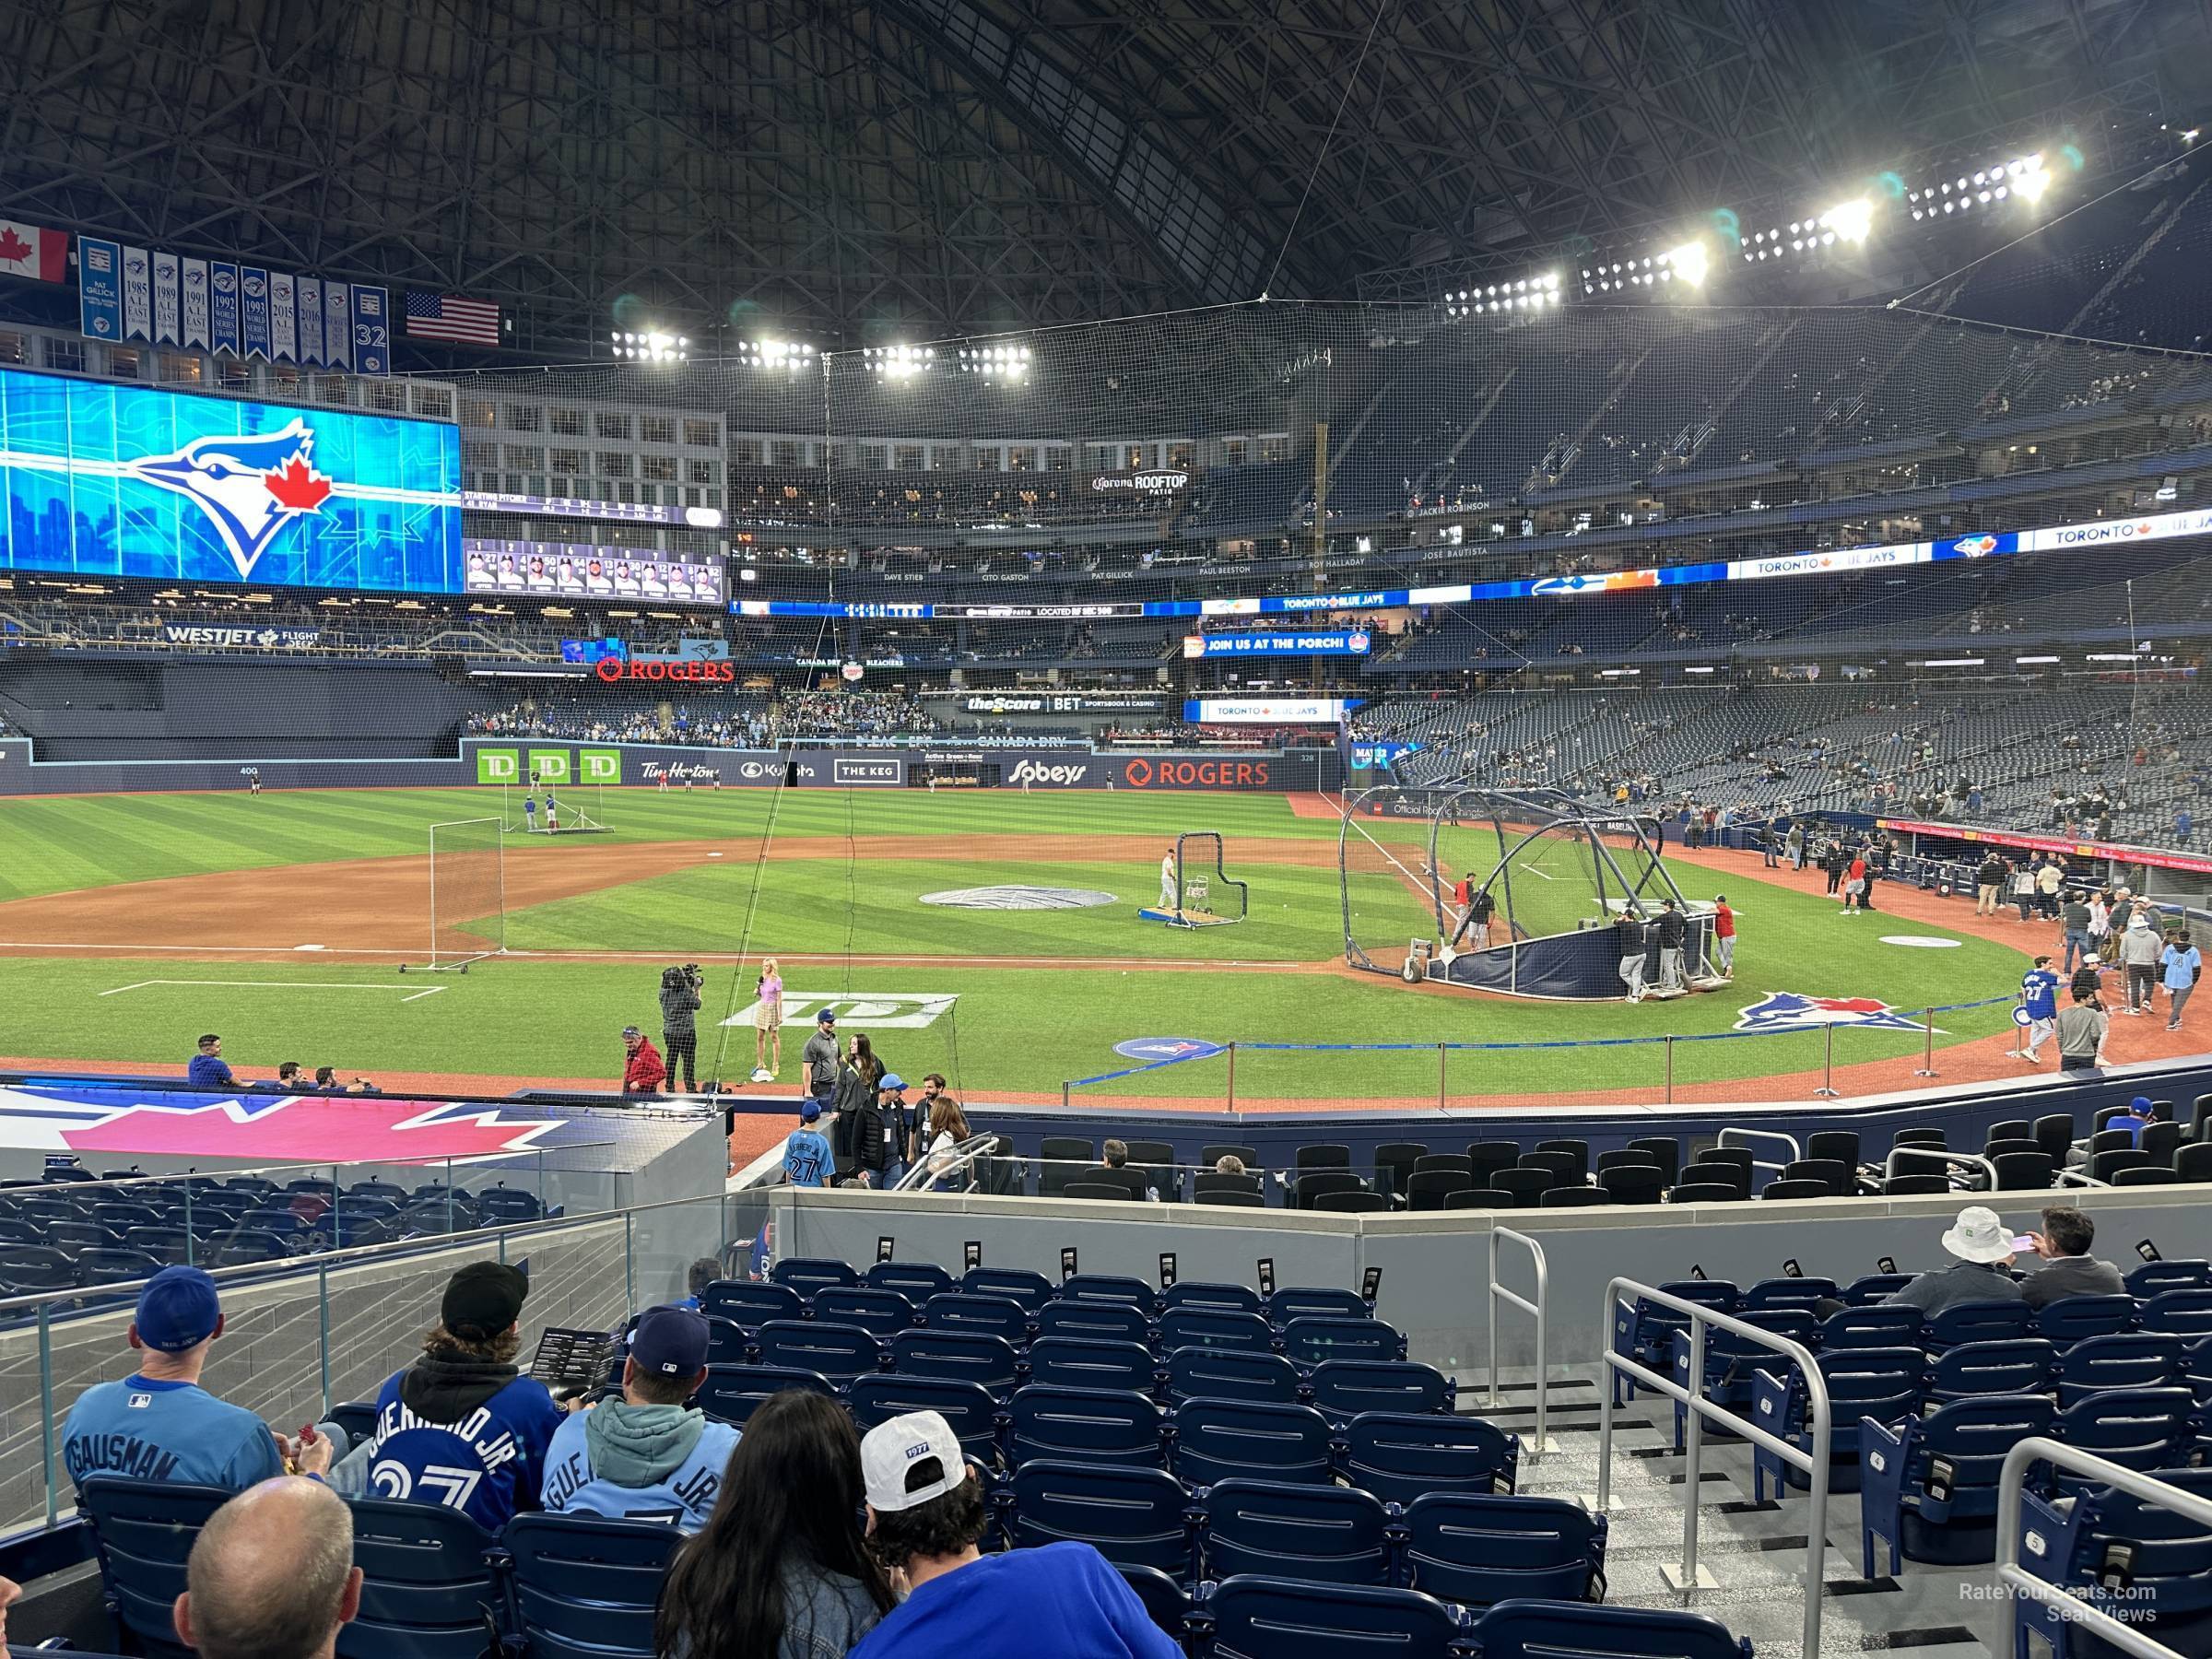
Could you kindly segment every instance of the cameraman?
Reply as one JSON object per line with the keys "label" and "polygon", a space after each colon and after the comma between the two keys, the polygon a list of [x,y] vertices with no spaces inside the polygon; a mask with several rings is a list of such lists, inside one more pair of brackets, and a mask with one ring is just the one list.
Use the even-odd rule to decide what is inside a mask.
{"label": "cameraman", "polygon": [[[697,963],[665,969],[661,978],[659,1000],[663,1017],[665,1058],[670,1092],[694,1092],[697,1041],[694,1015],[701,1006],[702,972]],[[675,1088],[679,1071],[683,1080],[680,1091]]]}

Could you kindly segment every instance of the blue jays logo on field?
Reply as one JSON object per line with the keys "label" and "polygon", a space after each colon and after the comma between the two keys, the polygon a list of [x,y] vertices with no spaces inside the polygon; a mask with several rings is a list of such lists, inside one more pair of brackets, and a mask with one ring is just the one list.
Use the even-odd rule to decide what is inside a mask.
{"label": "blue jays logo on field", "polygon": [[1735,1030],[1774,1030],[1841,1025],[1916,1031],[1924,1028],[1876,998],[1820,996],[1777,991],[1739,1010]]}
{"label": "blue jays logo on field", "polygon": [[133,475],[144,482],[175,492],[198,506],[227,549],[241,580],[246,580],[274,538],[294,519],[317,512],[331,492],[331,480],[312,467],[314,431],[298,418],[278,432],[258,436],[202,438],[168,454],[139,457],[129,463]]}

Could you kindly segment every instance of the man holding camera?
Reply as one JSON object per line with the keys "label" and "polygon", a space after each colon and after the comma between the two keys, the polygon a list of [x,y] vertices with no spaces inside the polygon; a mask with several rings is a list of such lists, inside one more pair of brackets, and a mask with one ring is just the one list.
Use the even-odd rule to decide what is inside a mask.
{"label": "man holding camera", "polygon": [[673,1091],[679,1073],[682,1078],[681,1093],[696,1091],[695,1067],[698,1043],[694,1016],[701,1006],[700,990],[703,981],[700,965],[693,963],[664,970],[658,995],[663,1017],[665,1055],[668,1084]]}

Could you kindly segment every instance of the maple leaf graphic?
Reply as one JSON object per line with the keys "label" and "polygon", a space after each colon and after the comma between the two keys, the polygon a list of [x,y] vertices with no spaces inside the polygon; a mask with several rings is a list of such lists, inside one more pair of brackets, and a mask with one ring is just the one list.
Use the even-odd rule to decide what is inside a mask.
{"label": "maple leaf graphic", "polygon": [[419,1100],[325,1100],[307,1097],[245,1114],[234,1101],[182,1109],[140,1103],[102,1124],[64,1132],[72,1150],[113,1154],[221,1157],[279,1162],[319,1160],[359,1162],[488,1157],[523,1147],[559,1124],[559,1120],[500,1121],[496,1108],[451,1109]]}
{"label": "maple leaf graphic", "polygon": [[265,487],[280,506],[291,511],[309,512],[316,510],[332,493],[332,484],[327,477],[316,473],[303,456],[296,455],[279,471],[265,475]]}
{"label": "maple leaf graphic", "polygon": [[33,251],[30,243],[18,237],[12,227],[0,231],[0,262],[18,263],[27,260]]}

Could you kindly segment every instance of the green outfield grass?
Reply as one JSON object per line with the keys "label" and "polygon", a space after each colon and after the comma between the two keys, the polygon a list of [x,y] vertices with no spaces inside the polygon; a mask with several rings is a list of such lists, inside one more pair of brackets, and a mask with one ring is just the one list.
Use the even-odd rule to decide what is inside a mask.
{"label": "green outfield grass", "polygon": [[[2018,982],[2021,951],[1925,924],[1838,917],[1832,902],[1732,871],[1724,882],[1742,923],[1735,990],[1665,1004],[1577,1006],[1410,994],[1384,979],[1216,968],[1155,972],[1042,964],[1049,959],[1291,963],[1341,959],[1340,899],[1334,867],[1270,861],[1268,845],[1333,840],[1334,823],[1295,818],[1278,797],[796,792],[610,794],[611,834],[572,843],[726,839],[728,858],[508,913],[511,949],[653,953],[630,962],[515,956],[434,980],[384,966],[320,960],[250,965],[162,959],[0,958],[0,1054],[183,1064],[197,1031],[221,1028],[233,1063],[259,1077],[288,1057],[345,1069],[571,1077],[615,1075],[622,1023],[658,1028],[654,993],[660,963],[738,949],[749,913],[754,953],[901,958],[897,966],[786,964],[792,996],[958,996],[951,1009],[917,1030],[851,1018],[902,1072],[956,1071],[964,1088],[1056,1095],[1063,1082],[1119,1068],[1114,1042],[1154,1035],[1224,1042],[1404,1043],[1406,1050],[1346,1055],[1239,1049],[1235,1088],[1241,1099],[1433,1098],[1440,1043],[1574,1043],[1668,1033],[1712,1038],[1768,991],[1877,996],[1903,1010],[2006,994]],[[377,791],[317,794],[135,796],[0,804],[0,899],[201,872],[421,852],[429,822],[479,815],[488,791]],[[1157,861],[973,860],[972,837],[1084,834],[1158,838],[1202,827],[1229,836],[1230,871],[1252,883],[1252,920],[1234,928],[1174,931],[1133,919],[1157,894]],[[1453,1094],[1658,1087],[1664,1060],[1656,1043],[1452,1053],[1444,1080]],[[1674,1045],[1677,1085],[1818,1070],[1826,1041],[1816,1030]],[[923,907],[923,892],[1003,881],[1100,888],[1120,902],[1090,911],[983,912]],[[774,837],[941,836],[943,858],[849,861],[841,856],[755,862],[772,806]],[[1096,1091],[1220,1100],[1228,1090],[1225,1058],[1125,1077]],[[712,1062],[724,1017],[744,1019],[755,968],[710,963],[701,1060]],[[1364,924],[1407,931],[1416,909],[1394,877],[1368,874],[1354,884]],[[1838,1031],[1836,1064],[1898,1056],[1919,1046],[1912,1032]],[[1938,1046],[2006,1029],[2006,1008],[1940,1017]],[[733,1027],[723,1075],[741,1079],[751,1065],[752,1031]],[[1957,949],[1913,949],[1880,944],[1885,931],[1960,937]],[[1540,902],[1566,912],[1573,862],[1560,856]],[[1709,871],[1674,866],[1686,893],[1705,898],[1723,883]],[[1382,822],[1378,838],[1412,846],[1420,825]],[[795,1080],[800,1030],[788,1033],[783,1077]],[[975,957],[1034,959],[1034,967],[973,966]],[[537,839],[532,857],[562,854]]]}

